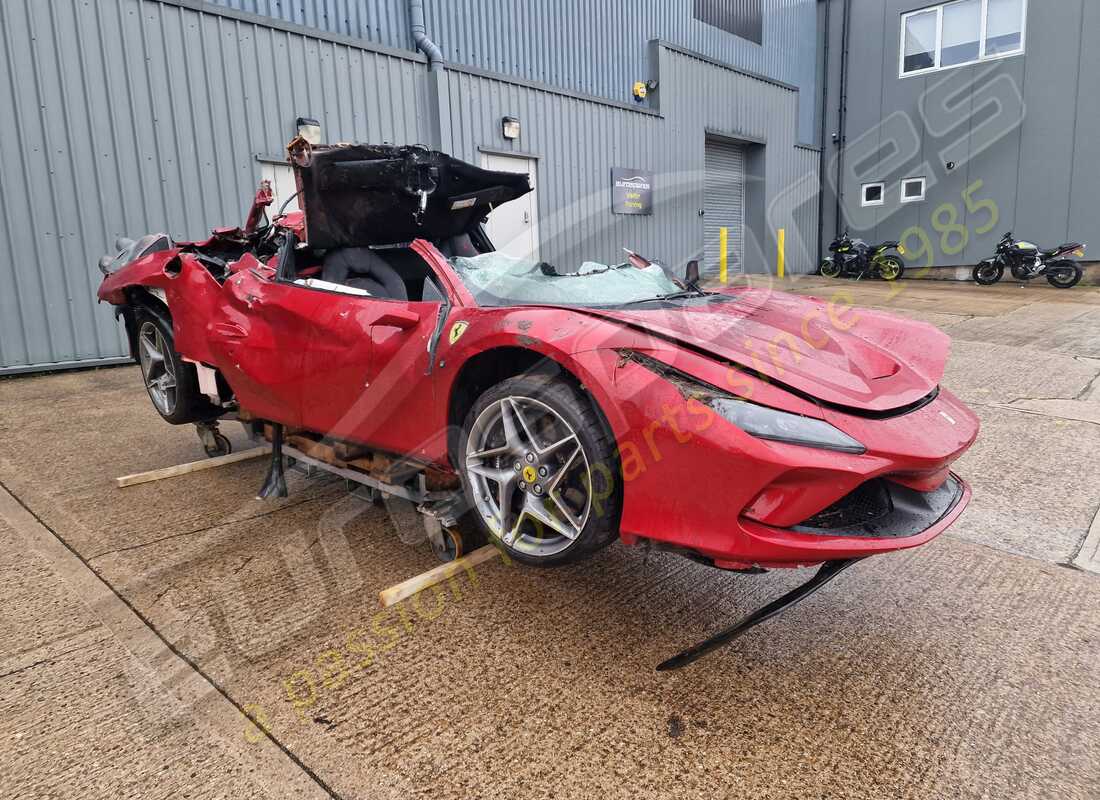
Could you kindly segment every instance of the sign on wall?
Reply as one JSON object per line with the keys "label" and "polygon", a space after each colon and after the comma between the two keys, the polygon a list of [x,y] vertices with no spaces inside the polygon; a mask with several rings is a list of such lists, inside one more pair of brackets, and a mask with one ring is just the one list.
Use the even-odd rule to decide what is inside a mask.
{"label": "sign on wall", "polygon": [[618,214],[637,214],[648,215],[652,214],[653,194],[653,175],[652,171],[613,167],[611,171],[612,181],[612,212]]}

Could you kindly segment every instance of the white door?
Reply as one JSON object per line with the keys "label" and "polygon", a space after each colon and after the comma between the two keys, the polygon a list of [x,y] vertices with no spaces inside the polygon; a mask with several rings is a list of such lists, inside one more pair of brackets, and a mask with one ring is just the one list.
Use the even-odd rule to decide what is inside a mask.
{"label": "white door", "polygon": [[[491,212],[486,227],[487,233],[497,250],[512,256],[537,259],[539,246],[536,190],[502,205]],[[536,165],[533,159],[482,153],[482,167],[486,169],[527,174],[532,187],[536,188]]]}

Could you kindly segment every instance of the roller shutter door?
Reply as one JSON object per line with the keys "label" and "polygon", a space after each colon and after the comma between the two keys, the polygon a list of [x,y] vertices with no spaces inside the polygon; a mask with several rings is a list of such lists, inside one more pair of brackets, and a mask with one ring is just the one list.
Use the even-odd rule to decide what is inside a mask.
{"label": "roller shutter door", "polygon": [[705,159],[704,248],[706,276],[718,277],[720,271],[721,231],[723,227],[727,229],[727,270],[730,275],[743,273],[744,211],[744,152],[742,147],[724,141],[708,139],[706,143]]}

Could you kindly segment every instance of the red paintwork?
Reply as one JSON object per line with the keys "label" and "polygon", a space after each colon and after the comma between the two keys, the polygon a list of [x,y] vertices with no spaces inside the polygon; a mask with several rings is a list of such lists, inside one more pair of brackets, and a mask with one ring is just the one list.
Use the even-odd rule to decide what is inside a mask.
{"label": "red paintwork", "polygon": [[257,230],[266,210],[272,203],[274,199],[273,189],[269,180],[262,180],[247,217],[244,229],[244,233],[251,233]]}
{"label": "red paintwork", "polygon": [[[683,310],[595,310],[540,306],[479,308],[440,252],[420,239],[412,246],[434,269],[453,301],[429,374],[428,347],[441,306],[436,302],[404,302],[326,292],[276,281],[274,269],[247,255],[234,265],[223,287],[193,257],[172,251],[145,257],[104,279],[100,299],[124,305],[129,286],[163,289],[172,313],[177,349],[186,357],[219,368],[244,407],[257,416],[411,455],[450,469],[446,435],[448,405],[465,362],[496,347],[527,348],[554,360],[579,379],[605,416],[618,443],[623,469],[622,540],[630,545],[643,537],[698,551],[725,567],[802,565],[911,547],[924,543],[950,525],[968,503],[970,490],[946,517],[919,535],[894,539],[799,534],[785,529],[826,507],[869,478],[884,476],[922,492],[937,487],[978,434],[977,417],[947,390],[918,410],[881,420],[858,414],[898,408],[925,397],[941,380],[949,339],[930,325],[814,299],[750,289],[729,292],[733,302]],[[865,444],[867,453],[854,455],[762,440],[749,436],[635,361],[621,357],[620,350],[634,350],[754,402],[825,420]],[[452,345],[447,334],[458,320],[469,323],[466,332]],[[291,214],[280,223],[301,228],[301,214]],[[759,372],[758,378],[730,364]]]}
{"label": "red paintwork", "polygon": [[939,383],[949,348],[949,337],[928,324],[905,321],[865,309],[840,311],[819,300],[748,288],[736,293],[737,304],[653,311],[636,310],[599,312],[604,316],[685,341],[697,343],[724,360],[746,365],[767,376],[824,401],[874,411],[893,409],[920,400]]}

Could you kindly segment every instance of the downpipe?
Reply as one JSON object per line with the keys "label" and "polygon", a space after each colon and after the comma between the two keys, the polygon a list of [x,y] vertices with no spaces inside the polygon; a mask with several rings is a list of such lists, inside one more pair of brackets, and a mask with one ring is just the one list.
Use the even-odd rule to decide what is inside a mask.
{"label": "downpipe", "polygon": [[409,0],[410,25],[414,42],[418,50],[422,51],[429,59],[429,71],[435,72],[443,69],[443,54],[441,49],[428,35],[426,30],[423,0]]}
{"label": "downpipe", "polygon": [[846,139],[846,113],[848,82],[848,67],[851,14],[851,0],[843,0],[842,17],[841,53],[838,107],[838,151],[836,163],[835,218],[836,236],[840,234],[844,216],[843,199],[844,195],[843,174]]}
{"label": "downpipe", "polygon": [[822,79],[819,142],[820,147],[819,162],[819,179],[820,187],[818,196],[817,245],[817,265],[821,264],[824,257],[824,244],[823,240],[824,212],[827,160],[826,156],[827,150],[828,87],[829,81],[829,65],[830,13],[833,0],[826,0],[824,7],[823,32]]}

